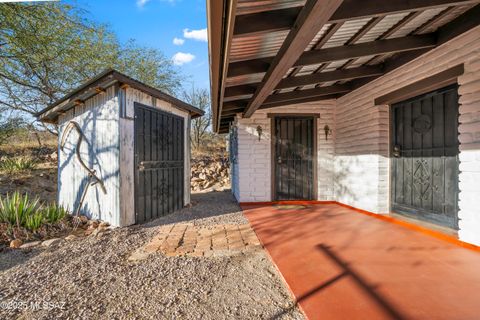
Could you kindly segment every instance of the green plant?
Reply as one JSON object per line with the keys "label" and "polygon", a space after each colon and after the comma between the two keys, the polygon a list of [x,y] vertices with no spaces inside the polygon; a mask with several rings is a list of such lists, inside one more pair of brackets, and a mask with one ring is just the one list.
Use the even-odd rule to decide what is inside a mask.
{"label": "green plant", "polygon": [[0,162],[0,170],[5,171],[9,173],[19,172],[23,171],[32,170],[36,167],[36,164],[34,160],[30,158],[24,157],[20,157],[18,158],[9,158],[4,160]]}
{"label": "green plant", "polygon": [[55,204],[51,205],[48,205],[42,208],[40,211],[46,222],[50,223],[54,223],[64,219],[68,212],[69,211],[62,206],[61,206]]}
{"label": "green plant", "polygon": [[9,224],[13,226],[15,225],[19,228],[21,226],[25,226],[27,220],[30,216],[34,215],[39,208],[39,200],[38,198],[31,200],[28,194],[22,195],[18,192],[15,192],[11,195],[7,194],[4,198],[0,197],[0,222],[4,222]]}
{"label": "green plant", "polygon": [[44,221],[45,218],[42,212],[37,211],[31,215],[26,217],[25,222],[25,228],[31,231],[35,231],[39,229],[42,225]]}

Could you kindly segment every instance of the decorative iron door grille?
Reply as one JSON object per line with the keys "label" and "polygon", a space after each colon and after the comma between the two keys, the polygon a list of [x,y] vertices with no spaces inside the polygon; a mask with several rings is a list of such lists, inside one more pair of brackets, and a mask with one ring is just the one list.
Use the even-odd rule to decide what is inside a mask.
{"label": "decorative iron door grille", "polygon": [[160,217],[183,207],[184,191],[184,118],[136,103],[135,104],[135,197],[136,223],[142,223]]}
{"label": "decorative iron door grille", "polygon": [[274,195],[276,200],[314,200],[314,146],[315,142],[314,135],[314,118],[310,117],[283,117],[274,118],[274,131],[275,137],[273,166],[274,164]]}
{"label": "decorative iron door grille", "polygon": [[458,103],[457,86],[455,85],[399,103],[392,105],[393,120],[392,143],[392,209],[396,212],[454,228],[458,228],[458,155],[459,151],[458,132]]}

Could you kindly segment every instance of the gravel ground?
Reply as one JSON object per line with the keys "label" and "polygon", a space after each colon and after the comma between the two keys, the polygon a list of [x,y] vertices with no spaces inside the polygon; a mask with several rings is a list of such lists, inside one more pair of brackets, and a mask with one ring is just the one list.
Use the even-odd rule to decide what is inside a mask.
{"label": "gravel ground", "polygon": [[[117,229],[100,238],[89,237],[71,242],[64,242],[54,247],[29,251],[9,250],[0,253],[0,319],[49,319],[53,318],[70,319],[214,319],[236,318],[243,319],[304,319],[294,304],[278,273],[262,249],[234,256],[205,258],[185,257],[166,257],[159,253],[151,255],[147,260],[133,263],[127,261],[128,255],[151,239],[160,225],[177,222],[191,222],[197,225],[232,224],[242,224],[247,222],[229,192],[215,192],[213,193],[192,195],[193,207],[184,209],[176,213],[144,225]],[[8,309],[16,306],[16,310]]]}

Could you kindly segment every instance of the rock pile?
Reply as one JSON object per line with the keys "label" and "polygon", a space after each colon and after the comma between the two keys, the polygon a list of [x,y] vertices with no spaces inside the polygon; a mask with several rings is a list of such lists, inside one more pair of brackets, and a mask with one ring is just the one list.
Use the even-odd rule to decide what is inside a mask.
{"label": "rock pile", "polygon": [[229,165],[228,158],[223,156],[219,156],[215,157],[205,157],[191,160],[191,172],[192,176],[191,181],[191,187],[192,191],[204,191],[208,189],[221,189],[230,187],[229,170]]}

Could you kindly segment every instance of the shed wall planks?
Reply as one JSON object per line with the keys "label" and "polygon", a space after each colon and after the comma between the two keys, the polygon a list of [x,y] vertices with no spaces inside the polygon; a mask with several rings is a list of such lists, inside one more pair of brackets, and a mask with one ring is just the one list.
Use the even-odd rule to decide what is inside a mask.
{"label": "shed wall planks", "polygon": [[[85,101],[85,104],[71,109],[59,118],[59,140],[62,136],[63,130],[70,120],[77,122],[83,131],[84,137],[80,152],[83,160],[90,167],[95,169],[105,185],[108,194],[104,194],[99,186],[90,187],[82,207],[81,213],[90,217],[107,221],[113,225],[120,225],[119,212],[119,170],[119,115],[118,100],[116,96],[116,86],[110,86],[104,94],[99,94]],[[59,150],[58,167],[58,203],[69,206],[71,211],[75,210],[79,203],[82,193],[88,182],[88,175],[78,162],[75,153],[78,137],[77,132],[73,130],[68,137],[63,151]]]}

